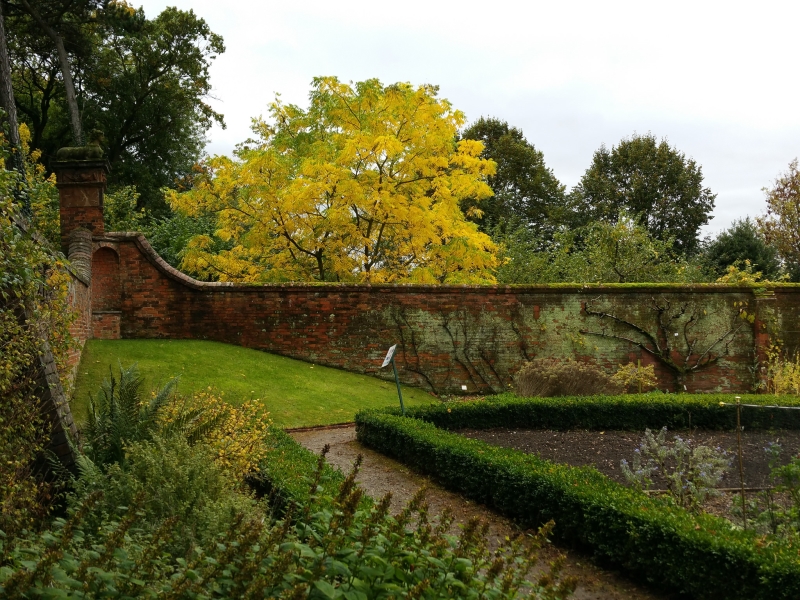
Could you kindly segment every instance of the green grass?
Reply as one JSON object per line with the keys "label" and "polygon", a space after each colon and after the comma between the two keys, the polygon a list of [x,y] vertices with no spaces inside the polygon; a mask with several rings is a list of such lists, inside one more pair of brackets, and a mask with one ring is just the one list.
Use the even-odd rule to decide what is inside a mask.
{"label": "green grass", "polygon": [[[398,404],[396,384],[375,378],[311,364],[246,348],[216,342],[188,340],[88,340],[84,349],[71,404],[74,417],[79,423],[85,420],[89,396],[96,393],[103,379],[109,377],[109,366],[118,374],[118,361],[124,366],[137,363],[149,390],[163,384],[174,376],[180,376],[179,392],[187,393],[213,388],[234,404],[255,398],[261,399],[270,413],[275,425],[281,427],[297,427],[332,424],[352,421],[356,412],[362,409],[383,407]],[[403,399],[407,406],[419,406],[435,400],[424,390],[403,386]]]}

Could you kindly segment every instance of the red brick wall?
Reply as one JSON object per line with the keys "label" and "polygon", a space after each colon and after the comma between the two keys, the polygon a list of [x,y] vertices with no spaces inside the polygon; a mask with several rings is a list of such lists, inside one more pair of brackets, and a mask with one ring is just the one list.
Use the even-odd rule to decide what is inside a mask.
{"label": "red brick wall", "polygon": [[117,310],[116,312],[95,312],[92,316],[92,337],[98,339],[120,339],[120,327],[121,315]]}
{"label": "red brick wall", "polygon": [[[438,392],[455,392],[466,384],[468,392],[487,392],[505,389],[526,359],[550,356],[574,356],[613,372],[620,364],[641,359],[644,364],[655,363],[662,388],[674,389],[685,384],[689,391],[748,391],[752,386],[761,305],[767,306],[762,317],[787,338],[800,309],[800,288],[781,289],[774,300],[756,298],[750,289],[713,286],[632,288],[616,287],[501,287],[460,286],[274,285],[256,286],[200,283],[172,269],[155,254],[142,236],[131,234],[95,235],[95,247],[113,248],[119,255],[119,331],[122,338],[188,338],[218,340],[358,372],[376,373],[387,348],[394,343],[401,344],[397,361],[403,381],[435,388]],[[719,358],[710,366],[680,380],[660,362],[633,344],[589,333],[607,333],[636,338],[629,328],[585,313],[586,303],[656,332],[654,303],[669,302],[674,312],[683,305],[696,312],[700,320],[688,329],[688,339],[697,341],[693,361],[726,330],[736,330],[711,352]],[[95,252],[97,273],[112,266],[111,255]],[[96,288],[97,306],[112,307],[111,294]],[[744,307],[759,318],[753,323],[736,314]],[[102,330],[116,330],[110,318],[102,317]],[[114,281],[100,273],[95,281]],[[677,351],[672,359],[684,359]],[[775,319],[773,313],[789,317]]]}
{"label": "red brick wall", "polygon": [[68,300],[70,307],[75,313],[75,319],[70,327],[70,332],[76,344],[68,354],[68,371],[64,377],[67,389],[71,388],[79,364],[84,343],[91,337],[92,318],[91,311],[91,289],[87,281],[78,274],[73,272],[70,279]]}

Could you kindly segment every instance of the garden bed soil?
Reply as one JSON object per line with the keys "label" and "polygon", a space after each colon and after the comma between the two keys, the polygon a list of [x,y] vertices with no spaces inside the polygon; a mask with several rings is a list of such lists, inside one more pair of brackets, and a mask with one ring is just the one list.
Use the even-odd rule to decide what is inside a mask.
{"label": "garden bed soil", "polygon": [[[642,441],[644,432],[620,431],[596,431],[578,430],[564,431],[517,429],[504,427],[480,430],[468,429],[457,431],[462,435],[494,445],[536,454],[551,461],[576,466],[592,466],[619,483],[628,485],[620,467],[620,462],[624,459],[631,461],[635,450]],[[782,446],[781,461],[783,465],[800,452],[800,430],[775,430],[771,431],[743,431],[742,436],[742,447],[745,488],[757,488],[770,486],[768,458],[765,449],[770,442],[777,442]],[[693,430],[668,432],[667,440],[672,440],[674,434],[692,440],[693,444],[718,447],[726,451],[731,461],[730,469],[719,484],[720,488],[740,488],[737,451],[737,437],[735,432]],[[664,488],[663,482],[655,479],[656,488]]]}
{"label": "garden bed soil", "polygon": [[[292,432],[292,436],[305,447],[316,453],[320,452],[325,444],[330,444],[327,461],[347,474],[358,455],[363,455],[363,461],[357,480],[364,491],[376,499],[392,492],[392,509],[396,514],[409,501],[421,486],[427,487],[426,499],[429,505],[430,514],[434,516],[449,508],[454,515],[456,524],[463,524],[475,516],[489,524],[490,544],[496,547],[503,539],[515,536],[519,529],[514,523],[481,505],[472,502],[437,485],[427,478],[420,476],[401,464],[362,446],[355,440],[355,427],[321,429]],[[562,575],[576,577],[578,585],[572,598],[576,600],[670,600],[677,597],[652,591],[616,572],[598,567],[586,555],[549,545],[541,551],[538,572],[542,572],[548,564],[562,554],[567,555]]]}

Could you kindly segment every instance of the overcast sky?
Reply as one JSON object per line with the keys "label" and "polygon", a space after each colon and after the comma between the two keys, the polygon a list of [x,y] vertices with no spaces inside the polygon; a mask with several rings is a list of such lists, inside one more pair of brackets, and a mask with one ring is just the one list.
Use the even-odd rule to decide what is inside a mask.
{"label": "overcast sky", "polygon": [[263,114],[277,91],[285,102],[306,105],[312,77],[332,74],[347,82],[376,77],[386,84],[398,81],[439,84],[441,94],[472,121],[483,115],[498,117],[521,129],[529,141],[544,153],[546,163],[567,187],[575,185],[602,143],[610,147],[637,131],[663,138],[702,166],[706,185],[717,194],[715,216],[705,233],[715,233],[735,219],[764,212],[763,189],[800,154],[800,118],[797,25],[800,20],[800,2],[662,1],[491,1],[482,3],[404,0],[391,2],[338,0],[286,2],[255,0],[147,0],[142,3],[148,18],[170,5],[193,10],[224,38],[227,51],[212,64],[213,106],[224,114],[228,129],[212,128],[207,151],[224,155],[249,136],[250,119]]}

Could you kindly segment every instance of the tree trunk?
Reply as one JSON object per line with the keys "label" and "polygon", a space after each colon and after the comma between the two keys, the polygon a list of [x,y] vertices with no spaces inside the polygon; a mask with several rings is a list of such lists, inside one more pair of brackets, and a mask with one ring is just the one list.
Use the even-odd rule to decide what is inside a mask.
{"label": "tree trunk", "polygon": [[5,32],[4,18],[2,10],[2,3],[0,3],[0,104],[5,112],[7,120],[9,124],[9,140],[13,148],[18,149],[20,144],[17,115],[11,76],[11,71]]}
{"label": "tree trunk", "polygon": [[82,146],[84,142],[79,108],[78,107],[73,80],[71,74],[70,61],[65,49],[64,43],[62,38],[49,24],[45,22],[27,0],[21,0],[26,11],[30,14],[43,30],[53,41],[56,46],[65,87],[66,98],[68,106],[74,142],[75,146]]}
{"label": "tree trunk", "polygon": [[[21,182],[25,181],[24,165],[22,158],[17,115],[12,82],[10,64],[6,39],[4,19],[1,2],[0,5],[0,105],[5,112],[5,117],[8,124],[8,132],[11,149],[10,166],[19,173]],[[20,186],[15,186],[15,197],[17,202],[21,203],[26,213],[30,211],[29,199]]]}

